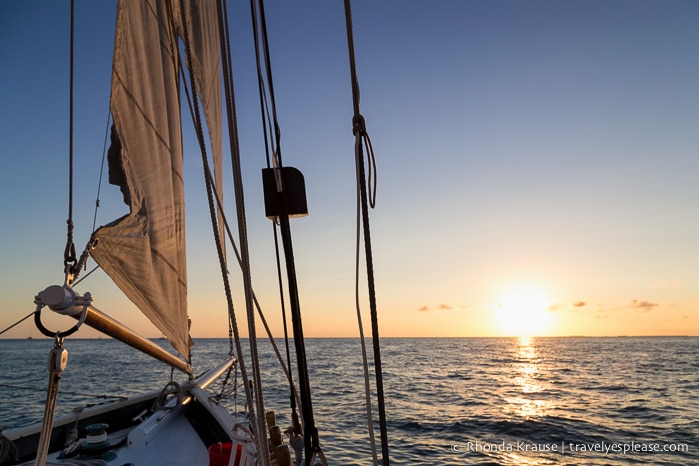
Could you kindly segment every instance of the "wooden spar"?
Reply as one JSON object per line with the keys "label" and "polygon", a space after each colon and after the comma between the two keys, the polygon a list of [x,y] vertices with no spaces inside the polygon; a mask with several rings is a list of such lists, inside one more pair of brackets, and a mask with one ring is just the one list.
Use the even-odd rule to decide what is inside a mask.
{"label": "wooden spar", "polygon": [[85,313],[83,323],[94,329],[99,331],[159,360],[187,374],[192,375],[193,371],[190,365],[148,339],[143,337],[93,306],[91,302],[91,296],[87,292],[85,296],[78,296],[69,286],[52,285],[39,293],[35,301],[36,305],[45,305],[55,312],[70,316],[80,321]]}
{"label": "wooden spar", "polygon": [[[151,341],[137,334],[127,327],[92,306],[88,306],[85,320],[85,324],[95,329],[151,356],[187,374],[192,374],[192,369],[190,365]],[[76,318],[79,319],[81,315],[77,315]]]}

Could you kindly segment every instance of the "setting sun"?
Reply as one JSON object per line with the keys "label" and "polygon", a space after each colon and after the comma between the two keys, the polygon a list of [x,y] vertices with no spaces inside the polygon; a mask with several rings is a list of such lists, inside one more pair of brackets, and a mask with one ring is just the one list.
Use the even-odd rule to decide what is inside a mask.
{"label": "setting sun", "polygon": [[532,286],[521,286],[508,289],[501,294],[497,302],[494,315],[496,328],[505,336],[539,336],[548,334],[553,322],[553,315],[548,309],[552,303],[550,297],[542,290]]}

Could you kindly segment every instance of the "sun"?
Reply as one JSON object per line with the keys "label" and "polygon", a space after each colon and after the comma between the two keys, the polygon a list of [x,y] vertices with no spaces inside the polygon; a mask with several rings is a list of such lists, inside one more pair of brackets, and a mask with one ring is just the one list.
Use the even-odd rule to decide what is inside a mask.
{"label": "sun", "polygon": [[547,334],[553,325],[554,315],[548,310],[552,304],[552,300],[546,292],[540,288],[528,285],[509,288],[501,293],[497,302],[494,313],[495,325],[503,336],[542,336]]}

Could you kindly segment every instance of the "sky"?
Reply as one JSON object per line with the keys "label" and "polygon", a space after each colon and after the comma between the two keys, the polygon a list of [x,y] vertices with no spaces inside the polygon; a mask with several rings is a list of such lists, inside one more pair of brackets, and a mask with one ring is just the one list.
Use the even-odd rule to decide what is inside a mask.
{"label": "sky", "polygon": [[[421,337],[699,335],[699,5],[696,1],[394,0],[354,0],[353,11],[361,107],[376,154],[378,170],[377,207],[370,212],[380,333],[384,337]],[[306,337],[353,337],[358,335],[354,293],[355,191],[351,95],[343,5],[339,1],[267,2],[267,18],[284,162],[304,172],[310,216],[291,221],[304,329]],[[33,312],[35,294],[49,285],[62,283],[68,205],[69,1],[0,2],[0,150],[4,167],[0,175],[0,250],[1,331]],[[115,2],[76,0],[75,91],[75,241],[80,250],[92,230],[107,119]],[[265,165],[247,1],[230,7],[234,65],[254,288],[275,336],[282,336],[271,223],[264,217],[259,172]],[[199,154],[185,134],[188,223],[189,309],[194,337],[227,337],[224,299],[203,195]],[[149,337],[160,335],[98,270],[79,285],[78,292],[91,291],[95,306]],[[118,189],[105,183],[101,187],[97,226],[127,213]],[[40,337],[30,318],[0,337]],[[236,310],[243,335],[247,334],[241,288],[235,286]],[[74,322],[43,314],[48,326],[64,330]],[[366,291],[361,292],[365,331],[370,331]],[[97,336],[91,329],[81,329],[77,337]]]}

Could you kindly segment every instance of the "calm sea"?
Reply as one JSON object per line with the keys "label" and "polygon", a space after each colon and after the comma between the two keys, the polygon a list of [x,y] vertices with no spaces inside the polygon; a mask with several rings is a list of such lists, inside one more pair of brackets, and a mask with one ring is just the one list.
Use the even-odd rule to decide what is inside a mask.
{"label": "calm sea", "polygon": [[[384,339],[381,345],[392,465],[453,465],[476,464],[509,465],[611,465],[632,464],[677,465],[699,464],[699,337],[653,337],[649,338],[409,339]],[[371,464],[366,427],[360,347],[355,339],[313,339],[306,341],[313,400],[321,444],[332,465]],[[169,378],[170,370],[118,342],[106,339],[92,340],[67,340],[65,344],[70,353],[69,364],[61,382],[57,413],[70,413],[74,405],[99,401],[93,395],[135,394],[162,387]],[[0,340],[0,427],[14,427],[41,420],[48,374],[44,364],[52,341],[43,340]],[[276,412],[280,424],[289,425],[288,392],[269,343],[259,343],[266,384],[266,406]],[[203,369],[227,353],[228,340],[197,340],[193,360]]]}

